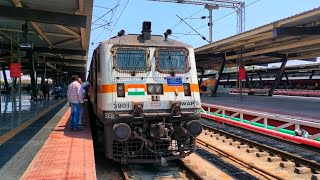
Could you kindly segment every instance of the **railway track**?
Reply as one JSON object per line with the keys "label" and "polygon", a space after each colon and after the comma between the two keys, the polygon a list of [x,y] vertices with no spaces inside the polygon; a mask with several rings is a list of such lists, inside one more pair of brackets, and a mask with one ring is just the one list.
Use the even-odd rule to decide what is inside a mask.
{"label": "railway track", "polygon": [[[198,146],[205,148],[207,148],[214,152],[221,157],[223,157],[230,160],[231,161],[235,163],[233,164],[239,164],[237,165],[242,166],[245,168],[250,169],[250,170],[266,179],[284,179],[279,176],[275,175],[256,166],[251,163],[245,162],[233,155],[211,145],[199,139],[197,141]],[[255,177],[248,173],[241,173],[239,178],[239,173],[232,173],[236,175],[234,178],[237,179],[259,179]],[[227,172],[230,174],[231,174],[231,172]]]}
{"label": "railway track", "polygon": [[[203,135],[198,138],[197,142],[202,145],[214,151],[219,151],[223,153],[227,156],[250,168],[277,179],[285,179],[281,175],[261,167],[253,158],[253,162],[247,161],[243,161],[243,159],[239,157],[241,153],[240,150],[244,149],[247,154],[255,154],[256,158],[264,159],[275,166],[275,163],[280,163],[277,167],[281,166],[282,170],[287,169],[288,173],[298,174],[308,178],[319,179],[320,163],[320,153],[319,149],[310,148],[286,142],[269,137],[246,131],[241,129],[214,123],[202,119],[203,126],[205,130]],[[231,146],[235,147],[234,151],[239,151],[239,154],[235,153],[229,153],[220,148],[218,144],[212,144],[210,138],[213,139],[222,140],[222,143],[231,145]]]}
{"label": "railway track", "polygon": [[138,165],[122,165],[121,168],[121,173],[123,177],[123,179],[128,180],[152,179],[184,179],[203,180],[202,175],[200,174],[182,161],[181,160],[177,160],[177,161],[170,162],[169,161],[168,166],[163,166],[155,164],[149,165],[144,164]]}

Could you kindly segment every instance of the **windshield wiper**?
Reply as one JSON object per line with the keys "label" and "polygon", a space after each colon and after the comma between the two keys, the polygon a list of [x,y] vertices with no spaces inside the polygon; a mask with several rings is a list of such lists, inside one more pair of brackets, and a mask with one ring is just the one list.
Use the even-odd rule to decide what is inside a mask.
{"label": "windshield wiper", "polygon": [[[174,68],[172,64],[172,62],[171,55],[168,56],[169,64],[169,68],[170,74],[173,78],[175,75]],[[171,70],[171,71],[170,72],[170,70]]]}
{"label": "windshield wiper", "polygon": [[[134,68],[132,73],[130,74],[133,76],[135,76],[135,71],[137,71],[137,69],[136,69],[140,63],[143,57],[142,55],[139,60],[137,62],[135,66],[136,67],[132,67]],[[139,68],[140,68],[140,67],[139,66]]]}

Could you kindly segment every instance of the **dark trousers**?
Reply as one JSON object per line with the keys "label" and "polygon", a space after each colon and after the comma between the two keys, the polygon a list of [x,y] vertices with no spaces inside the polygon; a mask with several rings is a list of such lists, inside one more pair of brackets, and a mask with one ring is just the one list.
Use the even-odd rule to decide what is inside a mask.
{"label": "dark trousers", "polygon": [[49,99],[49,92],[47,91],[43,91],[44,97],[45,100],[46,98]]}

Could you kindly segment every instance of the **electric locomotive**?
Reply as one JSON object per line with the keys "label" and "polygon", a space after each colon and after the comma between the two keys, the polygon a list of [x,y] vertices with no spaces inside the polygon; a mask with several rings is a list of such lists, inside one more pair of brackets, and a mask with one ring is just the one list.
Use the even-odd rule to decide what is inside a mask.
{"label": "electric locomotive", "polygon": [[198,85],[194,50],[191,46],[168,38],[172,30],[167,30],[163,35],[151,35],[151,22],[143,22],[142,29],[142,34],[124,34],[123,30],[119,32],[117,36],[101,43],[94,51],[89,73],[90,88],[88,92],[90,103],[95,114],[94,123],[95,129],[102,130],[105,153],[106,157],[121,163],[158,163],[185,157],[195,150],[195,138],[202,132],[202,127],[199,122],[201,105]]}

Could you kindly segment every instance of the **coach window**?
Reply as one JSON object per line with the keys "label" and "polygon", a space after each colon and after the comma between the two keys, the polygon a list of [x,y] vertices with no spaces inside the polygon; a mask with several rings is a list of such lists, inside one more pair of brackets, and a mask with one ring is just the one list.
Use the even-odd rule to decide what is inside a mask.
{"label": "coach window", "polygon": [[166,73],[171,74],[172,72],[175,73],[185,73],[189,71],[190,70],[190,66],[188,58],[188,51],[185,49],[157,49],[155,54],[156,60],[156,70],[162,73]]}
{"label": "coach window", "polygon": [[126,71],[133,72],[146,72],[148,69],[148,63],[147,61],[148,53],[147,49],[141,48],[124,48],[120,47],[113,51],[114,55],[114,69],[121,72],[128,72]]}

